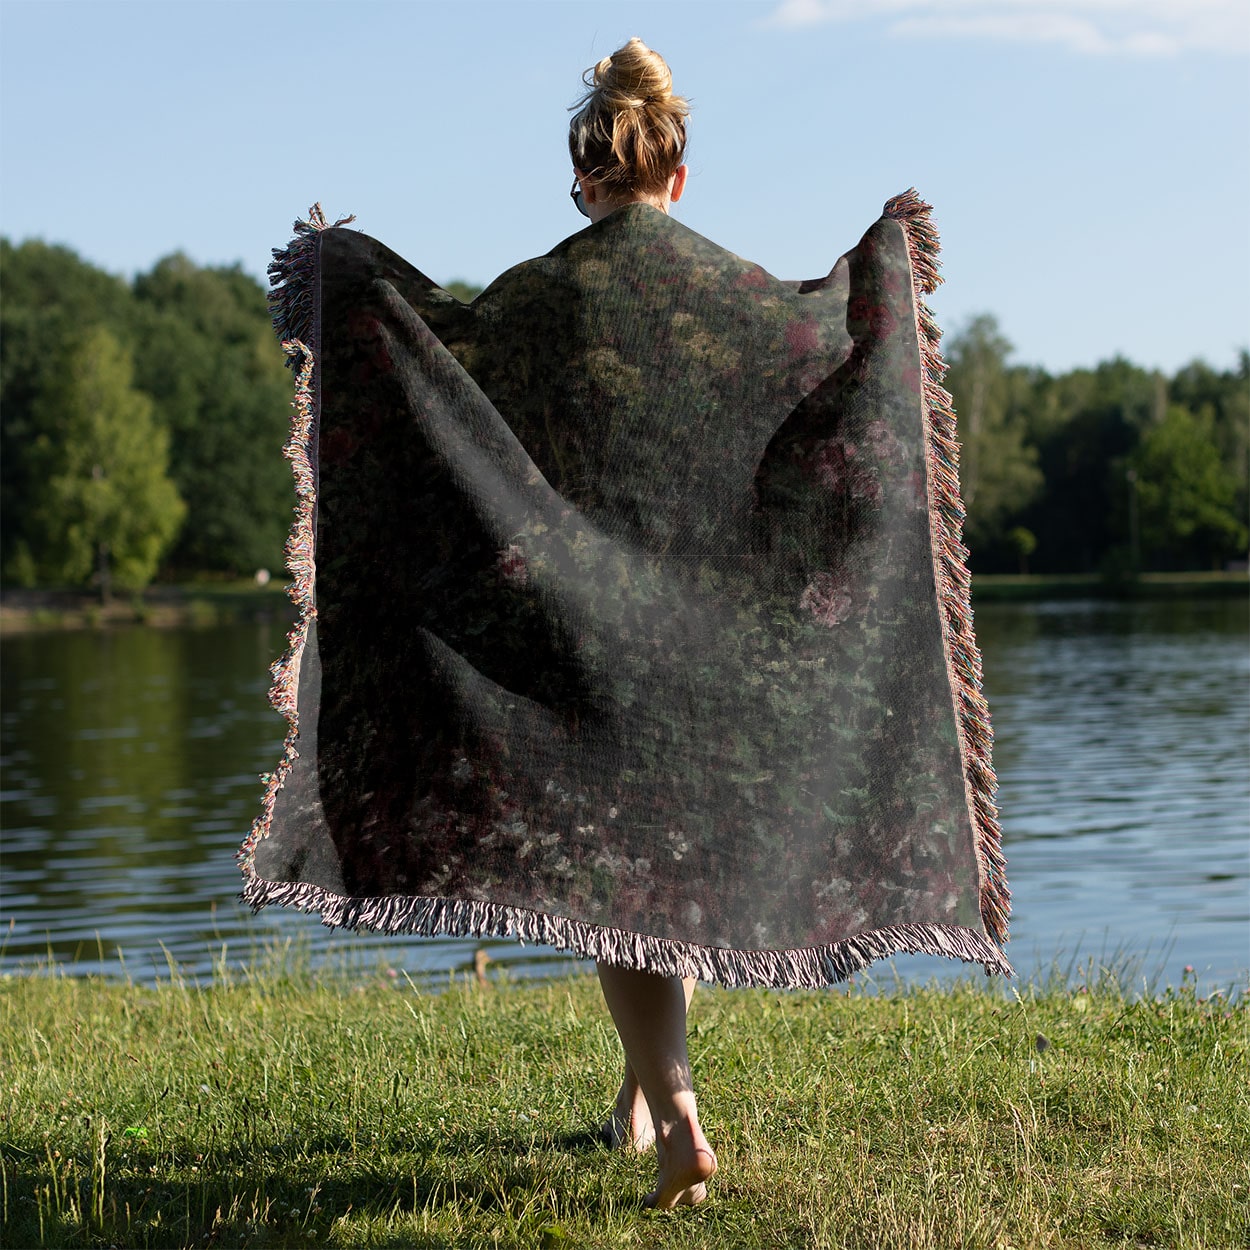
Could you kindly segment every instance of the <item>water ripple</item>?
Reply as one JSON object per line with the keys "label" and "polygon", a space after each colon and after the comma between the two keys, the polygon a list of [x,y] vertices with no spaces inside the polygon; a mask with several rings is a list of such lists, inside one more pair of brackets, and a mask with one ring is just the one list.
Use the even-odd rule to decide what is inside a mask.
{"label": "water ripple", "polygon": [[[119,971],[119,957],[138,980],[167,975],[170,965],[203,977],[223,958],[243,959],[267,941],[306,942],[316,960],[371,959],[427,976],[467,967],[480,944],[516,975],[540,975],[572,966],[567,957],[502,941],[393,939],[327,933],[314,918],[275,908],[253,916],[239,906],[235,849],[257,810],[261,774],[278,758],[283,726],[265,704],[266,668],[286,643],[277,624],[199,630],[33,635],[6,641],[0,693],[0,759],[4,767],[4,872],[0,882],[0,913],[14,924],[0,956],[0,968],[13,969],[50,955],[82,972]],[[1014,898],[1012,958],[1025,975],[1064,954],[1169,951],[1171,977],[1187,962],[1226,986],[1250,968],[1250,659],[1245,602],[988,605],[976,613],[995,727],[1005,843]],[[927,978],[945,969],[943,960],[898,960],[904,974]]]}

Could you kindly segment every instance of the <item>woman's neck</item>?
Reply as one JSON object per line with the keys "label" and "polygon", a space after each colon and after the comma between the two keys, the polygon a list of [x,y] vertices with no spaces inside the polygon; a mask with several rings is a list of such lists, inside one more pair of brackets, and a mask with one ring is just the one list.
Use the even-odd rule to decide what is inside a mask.
{"label": "woman's neck", "polygon": [[595,202],[587,205],[589,217],[592,223],[596,223],[617,210],[632,204],[642,203],[650,205],[667,214],[671,201],[667,194],[650,196],[635,196],[606,198],[601,195],[596,198]]}

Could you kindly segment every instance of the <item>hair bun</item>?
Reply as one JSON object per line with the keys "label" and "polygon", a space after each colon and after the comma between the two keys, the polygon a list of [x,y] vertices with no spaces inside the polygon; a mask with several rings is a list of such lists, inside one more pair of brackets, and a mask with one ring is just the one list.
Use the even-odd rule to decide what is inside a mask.
{"label": "hair bun", "polygon": [[673,93],[672,76],[665,59],[636,37],[586,71],[582,78],[587,90],[576,106],[570,126],[569,147],[574,166],[601,181],[614,195],[662,192],[685,156],[687,101]]}
{"label": "hair bun", "polygon": [[634,37],[622,48],[597,63],[593,70],[593,78],[587,85],[608,95],[608,103],[614,108],[638,108],[650,104],[666,104],[672,97],[672,74],[662,56],[649,49],[639,38]]}

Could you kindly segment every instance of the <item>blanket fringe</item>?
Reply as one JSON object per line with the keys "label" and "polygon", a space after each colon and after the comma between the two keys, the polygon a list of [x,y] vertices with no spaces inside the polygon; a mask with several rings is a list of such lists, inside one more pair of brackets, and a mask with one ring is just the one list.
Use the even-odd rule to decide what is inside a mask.
{"label": "blanket fringe", "polygon": [[961,540],[965,511],[960,494],[957,425],[951,394],[941,386],[946,368],[940,352],[941,332],[921,295],[932,293],[943,280],[938,271],[940,242],[931,218],[932,208],[912,188],[888,201],[882,213],[900,223],[906,236],[912,272],[921,356],[935,570],[947,664],[952,679],[966,786],[981,870],[980,910],[988,933],[999,943],[1007,942],[1010,903],[995,795],[997,781],[992,765],[992,727],[982,688],[981,657],[974,638],[968,551]]}
{"label": "blanket fringe", "polygon": [[[318,202],[309,209],[308,219],[297,219],[293,225],[294,237],[286,247],[272,249],[273,259],[267,270],[272,290],[267,297],[276,336],[283,343],[296,340],[319,343],[319,294],[317,286],[320,235],[323,230],[343,226],[356,220],[353,214],[329,223]],[[298,368],[297,361],[288,359],[289,367]]]}
{"label": "blanket fringe", "polygon": [[[291,462],[297,500],[292,528],[285,545],[286,565],[292,579],[286,591],[298,609],[296,622],[288,634],[286,652],[271,667],[270,703],[289,722],[281,758],[274,772],[260,775],[264,787],[261,809],[237,855],[245,880],[245,890],[255,883],[254,847],[270,830],[276,798],[298,756],[299,725],[297,699],[300,666],[311,623],[315,615],[315,510],[316,506],[315,433],[319,402],[315,372],[320,333],[317,282],[320,232],[329,226],[319,203],[309,209],[309,219],[294,222],[295,237],[286,249],[275,249],[268,271],[273,288],[268,297],[274,325],[296,379],[291,432],[282,454]],[[335,228],[355,220],[354,215],[334,221]]]}
{"label": "blanket fringe", "polygon": [[1013,975],[1011,966],[992,942],[969,929],[953,925],[900,925],[871,930],[836,943],[794,950],[738,950],[688,943],[576,921],[562,916],[486,902],[396,895],[372,898],[347,898],[306,883],[267,882],[253,876],[248,879],[242,898],[255,909],[274,903],[319,913],[325,926],[427,936],[503,937],[554,948],[581,957],[666,976],[688,976],[732,987],[818,988],[841,982],[878,959],[904,953],[943,956],[983,965],[986,974]]}

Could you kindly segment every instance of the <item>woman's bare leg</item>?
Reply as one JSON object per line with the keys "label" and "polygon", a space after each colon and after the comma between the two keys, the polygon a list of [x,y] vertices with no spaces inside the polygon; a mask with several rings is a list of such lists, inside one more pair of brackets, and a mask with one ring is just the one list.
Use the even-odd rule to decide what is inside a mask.
{"label": "woman's bare leg", "polygon": [[[608,1121],[601,1130],[601,1135],[606,1144],[613,1148],[628,1148],[643,1152],[655,1144],[655,1133],[650,1110],[630,1061],[626,1056],[624,1078]],[[687,1013],[697,983],[696,978],[683,978],[683,989]]]}
{"label": "woman's bare leg", "polygon": [[647,1205],[663,1208],[700,1203],[706,1196],[706,1182],[716,1170],[716,1159],[700,1127],[690,1071],[686,1041],[687,989],[682,979],[623,969],[600,962],[598,970],[604,996],[622,1042],[629,1063],[650,1110],[659,1165],[657,1188],[646,1198]]}
{"label": "woman's bare leg", "polygon": [[643,1153],[654,1144],[655,1134],[649,1109],[631,1064],[626,1058],[624,1077],[612,1110],[600,1133],[605,1144],[614,1149],[630,1149]]}

